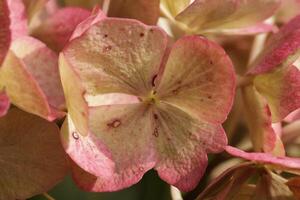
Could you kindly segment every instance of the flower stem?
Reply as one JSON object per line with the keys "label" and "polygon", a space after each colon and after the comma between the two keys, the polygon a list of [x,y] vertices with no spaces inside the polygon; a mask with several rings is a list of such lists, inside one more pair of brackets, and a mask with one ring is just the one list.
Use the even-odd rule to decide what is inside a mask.
{"label": "flower stem", "polygon": [[56,200],[54,198],[47,193],[43,193],[43,196],[48,200]]}

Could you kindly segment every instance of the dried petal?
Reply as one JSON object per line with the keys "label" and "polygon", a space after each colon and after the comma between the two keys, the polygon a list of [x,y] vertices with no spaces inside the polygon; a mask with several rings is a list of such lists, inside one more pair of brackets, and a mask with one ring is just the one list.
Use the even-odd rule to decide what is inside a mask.
{"label": "dried petal", "polygon": [[0,34],[0,67],[6,55],[10,45],[11,39],[10,24],[9,11],[8,7],[7,2],[6,0],[0,2],[0,21],[1,25]]}
{"label": "dried petal", "polygon": [[7,0],[8,5],[10,13],[10,27],[12,36],[11,36],[13,41],[19,37],[28,35],[28,30],[26,12],[25,5],[24,5],[22,0]]}
{"label": "dried petal", "polygon": [[175,16],[185,9],[190,3],[190,0],[175,0],[177,1],[169,0],[161,0],[161,2],[162,6],[163,6],[169,11],[172,16]]}
{"label": "dried petal", "polygon": [[235,91],[235,76],[232,64],[229,58],[222,48],[216,44],[206,39],[196,36],[188,36],[178,40],[173,46],[171,51],[162,76],[162,80],[157,89],[157,91],[161,100],[181,109],[193,116],[205,121],[213,123],[221,123],[225,120],[227,115],[231,108]]}
{"label": "dried petal", "polygon": [[298,15],[289,22],[282,27],[279,32],[275,34],[267,41],[266,46],[262,52],[254,62],[252,65],[253,66],[248,73],[251,74],[259,74],[269,72],[274,69],[280,66],[284,66],[282,67],[288,66],[295,62],[298,58],[300,54],[300,15]]}
{"label": "dried petal", "polygon": [[38,115],[49,120],[52,120],[63,115],[59,110],[64,108],[64,97],[58,72],[57,58],[56,54],[49,49],[42,43],[35,39],[30,37],[21,37],[14,41],[1,70],[0,77],[0,85],[4,87],[12,103],[28,112]]}
{"label": "dried petal", "polygon": [[300,179],[299,177],[295,177],[290,179],[289,179],[287,183],[286,184],[293,193],[297,200],[298,199],[300,198]]}
{"label": "dried petal", "polygon": [[146,95],[145,92],[150,91],[152,87],[152,79],[158,72],[167,44],[167,38],[166,34],[156,27],[146,26],[134,20],[111,18],[107,18],[95,24],[82,35],[74,40],[64,49],[63,54],[85,85],[85,88],[89,94],[93,94],[113,92],[119,92],[140,95]]}
{"label": "dried petal", "polygon": [[272,122],[279,122],[290,113],[300,107],[300,71],[294,66],[290,66],[288,67],[279,68],[274,71],[260,75],[257,75],[254,80],[254,84],[259,93],[267,99],[272,115]]}
{"label": "dried petal", "polygon": [[158,0],[125,0],[127,1],[121,0],[114,0],[110,2],[108,14],[109,17],[118,17],[136,19],[146,24],[153,25],[157,23],[159,16],[159,5],[160,1]]}
{"label": "dried petal", "polygon": [[161,178],[170,184],[174,185],[183,191],[191,191],[198,183],[206,169],[207,161],[207,153],[215,153],[223,151],[224,146],[227,144],[227,139],[224,131],[221,125],[216,125],[196,120],[181,110],[168,104],[161,103],[157,109],[157,119],[155,119],[155,126],[153,134],[157,139],[156,143],[158,154],[158,162],[155,168]]}
{"label": "dried petal", "polygon": [[81,8],[69,7],[60,9],[51,16],[50,16],[38,27],[32,32],[32,35],[47,44],[49,47],[58,52],[63,49],[63,48],[69,40],[73,32],[78,24],[90,16],[90,11]]}
{"label": "dried petal", "polygon": [[272,154],[278,156],[284,156],[285,152],[284,147],[279,135],[277,135],[272,127],[271,114],[270,109],[266,101],[255,89],[252,85],[242,89],[242,91],[244,102],[244,108],[246,112],[246,117],[250,134],[251,139],[253,144],[254,151],[261,151]]}
{"label": "dried petal", "polygon": [[272,166],[272,168],[288,171],[296,173],[300,173],[300,159],[296,158],[288,157],[279,157],[266,153],[254,153],[256,152],[250,153],[246,152],[236,148],[235,147],[227,146],[225,150],[231,155],[234,156],[248,160],[263,164],[270,165]]}
{"label": "dried petal", "polygon": [[33,196],[47,191],[64,178],[67,173],[68,167],[66,157],[59,139],[59,130],[56,125],[40,118],[17,109],[13,107],[5,117],[0,118],[0,142],[1,156],[0,169],[1,167],[0,176],[1,176],[0,183],[2,185],[0,189],[0,199],[26,199]]}
{"label": "dried petal", "polygon": [[280,0],[255,0],[257,1],[249,0],[228,0],[224,1],[214,0],[195,0],[192,4],[188,6],[185,10],[177,15],[175,19],[187,25],[191,31],[196,33],[210,31],[218,32],[221,30],[243,28],[254,25],[264,20],[273,15],[276,10],[280,4]]}

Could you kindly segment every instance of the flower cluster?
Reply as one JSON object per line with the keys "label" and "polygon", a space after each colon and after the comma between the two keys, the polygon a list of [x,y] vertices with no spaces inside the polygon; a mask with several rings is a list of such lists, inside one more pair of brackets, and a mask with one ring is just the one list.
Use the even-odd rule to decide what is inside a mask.
{"label": "flower cluster", "polygon": [[[53,187],[70,172],[75,183],[83,190],[95,192],[110,192],[127,188],[139,182],[147,171],[154,169],[162,180],[184,192],[188,192],[200,186],[202,177],[206,181],[213,179],[202,192],[186,193],[193,198],[202,199],[300,199],[299,183],[300,163],[299,154],[295,146],[300,135],[300,64],[300,2],[296,0],[176,0],[95,0],[0,0],[0,186],[0,200],[24,199],[46,192]],[[249,162],[237,161],[232,164],[231,157],[241,158]],[[215,155],[208,159],[210,153]]]}

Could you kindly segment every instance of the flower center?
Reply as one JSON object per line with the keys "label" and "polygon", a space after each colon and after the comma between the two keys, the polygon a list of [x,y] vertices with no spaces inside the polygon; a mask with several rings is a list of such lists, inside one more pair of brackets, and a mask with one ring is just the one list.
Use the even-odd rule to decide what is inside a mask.
{"label": "flower center", "polygon": [[149,94],[143,101],[148,104],[156,104],[158,100],[157,98],[156,91],[154,90],[152,90]]}

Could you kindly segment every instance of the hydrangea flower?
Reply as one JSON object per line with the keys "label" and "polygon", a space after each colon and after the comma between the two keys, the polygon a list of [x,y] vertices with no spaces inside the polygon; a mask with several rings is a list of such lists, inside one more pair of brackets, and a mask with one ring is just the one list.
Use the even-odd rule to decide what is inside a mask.
{"label": "hydrangea flower", "polygon": [[222,151],[227,142],[225,134],[221,124],[226,118],[232,104],[235,88],[235,78],[232,63],[222,48],[213,42],[199,36],[189,36],[181,38],[173,44],[168,44],[168,37],[162,30],[154,26],[147,26],[135,20],[111,18],[93,16],[80,25],[74,33],[77,37],[73,38],[60,55],[60,70],[68,111],[68,117],[62,128],[62,140],[66,151],[77,165],[82,169],[79,173],[72,174],[80,187],[90,191],[115,191],[132,185],[140,180],[145,172],[153,168],[157,170],[158,174],[162,179],[184,191],[189,191],[195,187],[203,174],[207,164],[207,153],[213,153]]}

